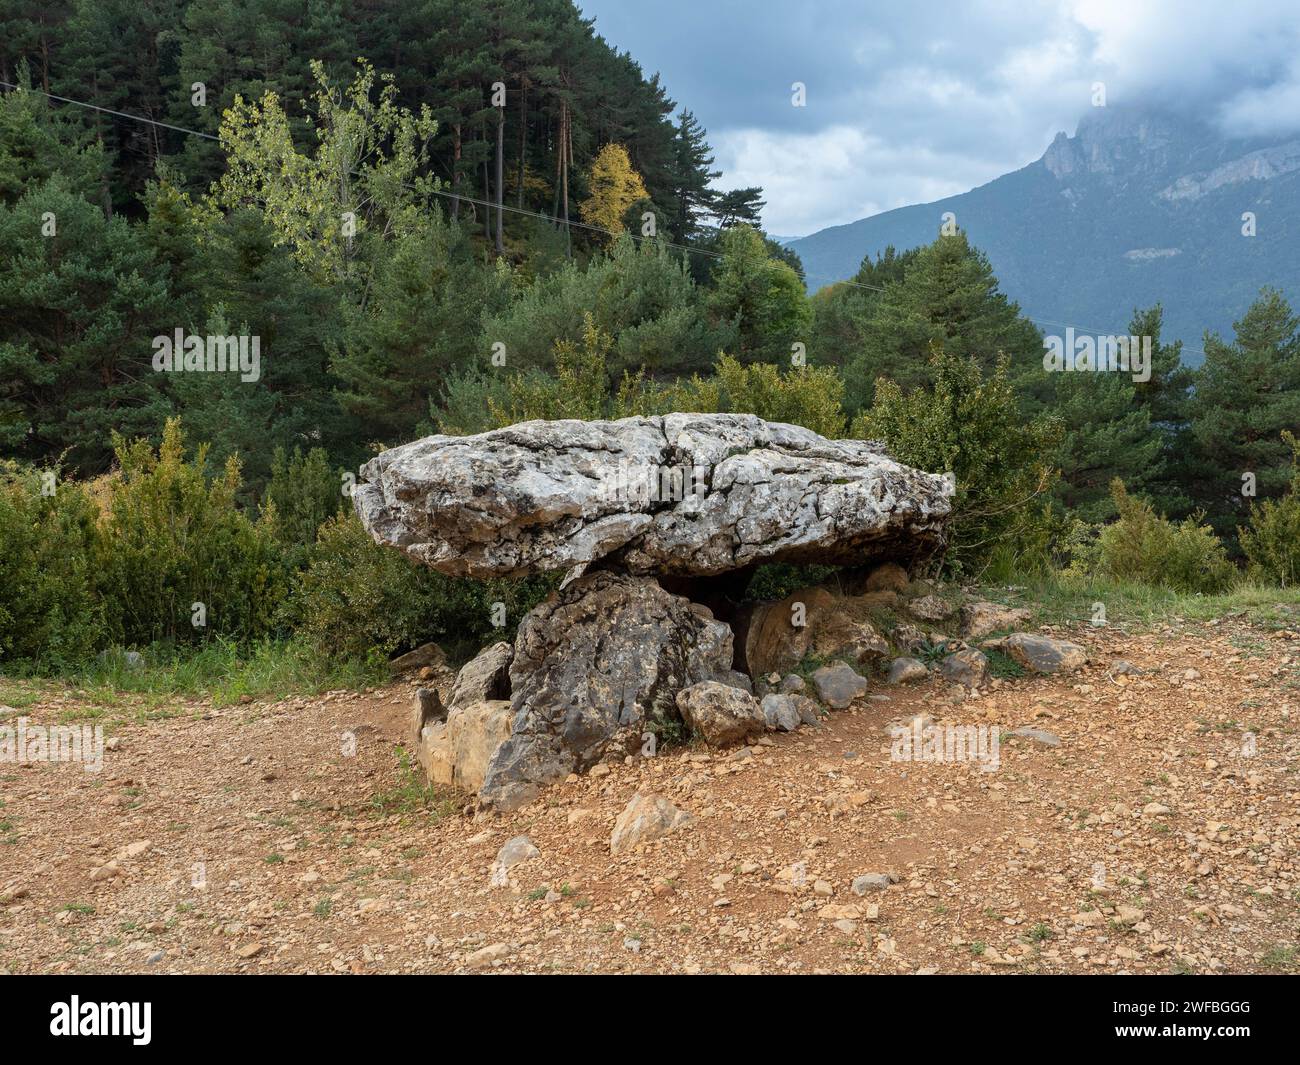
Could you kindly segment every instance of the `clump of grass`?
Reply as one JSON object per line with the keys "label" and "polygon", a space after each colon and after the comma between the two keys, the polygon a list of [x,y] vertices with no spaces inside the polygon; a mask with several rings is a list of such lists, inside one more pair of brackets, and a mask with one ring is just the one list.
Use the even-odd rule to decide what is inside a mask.
{"label": "clump of grass", "polygon": [[1025,676],[1025,669],[1015,660],[1000,650],[989,648],[982,649],[988,660],[990,673],[993,677],[1004,678],[1018,678]]}
{"label": "clump of grass", "polygon": [[398,747],[398,781],[393,788],[373,794],[369,805],[372,812],[377,816],[426,814],[436,821],[455,814],[459,808],[459,803],[454,793],[430,784],[417,766],[413,765],[409,754],[404,748]]}
{"label": "clump of grass", "polygon": [[[85,692],[90,701],[112,705],[125,693],[159,696],[208,696],[216,706],[237,703],[242,696],[266,699],[338,689],[355,689],[383,684],[389,678],[383,657],[376,654],[366,659],[338,660],[316,653],[302,639],[266,640],[244,647],[228,639],[216,638],[196,648],[157,643],[141,652],[142,664],[130,665],[125,654],[108,654],[67,671],[61,675],[61,686]],[[41,691],[51,686],[33,673],[19,673],[28,683],[7,682],[1,689],[0,701],[12,706],[39,701]]]}

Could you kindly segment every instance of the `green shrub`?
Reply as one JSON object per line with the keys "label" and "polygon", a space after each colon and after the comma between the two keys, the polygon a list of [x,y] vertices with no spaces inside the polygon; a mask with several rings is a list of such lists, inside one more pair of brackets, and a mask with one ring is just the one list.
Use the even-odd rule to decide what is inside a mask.
{"label": "green shrub", "polygon": [[1211,593],[1223,590],[1232,582],[1236,572],[1228,558],[1223,544],[1197,513],[1175,524],[1156,513],[1150,503],[1129,495],[1122,482],[1117,479],[1112,484],[1112,495],[1120,518],[1100,531],[1098,547],[1100,575],[1114,579],[1170,588],[1177,591]]}
{"label": "green shrub", "polygon": [[[434,639],[454,654],[474,650],[491,640],[508,638],[524,613],[547,595],[556,582],[547,578],[485,582],[447,577],[410,561],[397,550],[376,544],[354,514],[342,514],[324,523],[287,612],[297,631],[321,653],[340,658],[363,657],[375,651],[387,656]],[[495,619],[493,606],[501,603]]]}
{"label": "green shrub", "polygon": [[[157,454],[146,439],[128,443],[114,438],[120,474],[111,484],[99,559],[99,583],[110,638],[125,645],[143,646],[155,642],[197,643],[217,634],[243,642],[273,633],[277,609],[286,592],[286,576],[272,518],[251,522],[235,501],[241,484],[238,460],[231,457],[220,476],[209,479],[205,472],[206,445],[187,462],[179,419],[168,420]],[[202,604],[202,625],[196,624],[196,604]]]}
{"label": "green shrub", "polygon": [[818,584],[838,572],[836,567],[824,565],[798,565],[786,563],[769,563],[758,566],[745,590],[743,598],[747,601],[765,601],[780,600],[800,589]]}
{"label": "green shrub", "polygon": [[1278,500],[1264,500],[1251,506],[1248,527],[1238,529],[1240,542],[1247,559],[1251,576],[1284,587],[1294,587],[1300,583],[1300,441],[1291,432],[1283,432],[1283,437],[1292,449],[1292,478],[1287,493]]}
{"label": "green shrub", "polygon": [[272,458],[271,475],[262,502],[262,512],[268,515],[273,509],[275,531],[280,542],[290,554],[294,567],[305,562],[306,552],[316,540],[318,529],[326,520],[347,508],[341,471],[332,467],[324,450],[315,447],[305,455],[296,446],[291,456],[287,456],[283,448],[276,448]]}
{"label": "green shrub", "polygon": [[704,413],[751,413],[770,421],[801,425],[830,438],[843,437],[847,425],[843,409],[843,383],[833,367],[780,369],[771,363],[746,363],[720,352],[713,376],[682,378],[663,383],[649,378],[644,371],[625,374],[616,393],[608,385],[607,364],[613,340],[586,314],[581,346],[564,339],[555,343],[553,372],[533,368],[502,380],[475,373],[450,381],[443,407],[433,413],[443,431],[451,433],[477,432],[533,419],[598,419],[683,412]]}
{"label": "green shrub", "polygon": [[681,412],[753,414],[770,421],[801,425],[829,438],[843,437],[847,425],[843,408],[844,385],[837,372],[831,367],[799,367],[783,371],[771,363],[742,364],[738,359],[724,353],[719,355],[713,377],[702,378],[697,375],[665,385],[646,381],[642,375],[625,377],[616,402],[618,415]]}
{"label": "green shrub", "polygon": [[95,592],[92,562],[97,542],[96,507],[84,489],[75,483],[53,484],[53,494],[42,494],[42,472],[9,462],[0,463],[0,660],[20,660],[45,667],[62,668],[89,655],[103,639],[103,618]]}
{"label": "green shrub", "polygon": [[881,439],[897,461],[933,473],[954,472],[957,484],[946,564],[951,573],[983,573],[996,554],[1000,569],[1013,569],[1021,559],[1041,560],[1052,521],[1046,504],[1058,475],[1051,462],[1060,427],[1046,418],[1027,419],[1022,413],[1008,379],[1005,358],[987,378],[976,361],[934,348],[929,363],[934,386],[919,386],[906,393],[896,383],[883,378],[877,381],[874,405],[854,423],[853,436]]}

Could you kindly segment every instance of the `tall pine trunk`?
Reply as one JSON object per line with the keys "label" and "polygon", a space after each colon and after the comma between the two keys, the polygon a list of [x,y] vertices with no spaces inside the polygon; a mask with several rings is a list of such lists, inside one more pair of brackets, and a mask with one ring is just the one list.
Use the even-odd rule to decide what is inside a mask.
{"label": "tall pine trunk", "polygon": [[459,207],[460,201],[459,188],[461,177],[461,159],[462,149],[460,124],[456,122],[453,126],[452,194],[452,207],[451,212],[453,220],[458,220]]}
{"label": "tall pine trunk", "polygon": [[496,252],[499,257],[504,254],[503,241],[503,196],[504,192],[503,171],[504,137],[505,109],[503,105],[499,110],[496,140],[496,165],[495,169],[496,199],[496,229],[495,238]]}

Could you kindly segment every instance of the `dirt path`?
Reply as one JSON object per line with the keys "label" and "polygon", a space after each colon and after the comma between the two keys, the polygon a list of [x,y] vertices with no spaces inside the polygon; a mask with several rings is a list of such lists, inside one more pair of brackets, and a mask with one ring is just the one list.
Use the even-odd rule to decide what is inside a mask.
{"label": "dirt path", "polygon": [[[470,970],[592,972],[1298,972],[1300,938],[1300,637],[1225,621],[1130,637],[1113,630],[1075,630],[1095,662],[1071,678],[1001,680],[977,698],[932,681],[914,689],[884,689],[825,723],[736,752],[672,751],[561,784],[513,817],[466,817],[456,799],[425,810],[396,758],[412,686],[217,709],[184,700],[116,728],[100,774],[75,765],[0,764],[0,969],[12,972],[412,972]],[[938,723],[1039,727],[1061,743],[1004,736],[999,769],[891,761],[888,723],[926,712]],[[693,824],[629,854],[610,857],[611,825],[638,788],[663,795],[696,817]],[[489,886],[497,849],[526,832],[541,855],[511,869],[512,886]],[[86,705],[70,695],[15,710],[37,725],[76,719]],[[850,883],[865,873],[892,874],[897,883],[859,898]],[[1116,677],[1109,666],[1121,656],[1147,672]]]}

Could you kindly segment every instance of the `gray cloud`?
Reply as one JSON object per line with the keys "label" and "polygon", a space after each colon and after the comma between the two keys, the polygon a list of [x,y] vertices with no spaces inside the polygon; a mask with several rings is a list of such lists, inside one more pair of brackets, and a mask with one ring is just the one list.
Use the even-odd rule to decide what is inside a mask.
{"label": "gray cloud", "polygon": [[[794,236],[884,210],[965,190],[1038,158],[1058,130],[1071,131],[1089,106],[1094,82],[1104,82],[1108,101],[1172,108],[1246,136],[1300,131],[1300,15],[1293,0],[1260,0],[1232,6],[1209,0],[1060,0],[1049,2],[986,0],[869,5],[847,0],[715,0],[663,0],[653,5],[630,5],[621,0],[578,0],[609,42],[632,53],[649,72],[660,71],[671,95],[707,125],[727,187],[761,183],[769,194],[765,222],[771,231]],[[806,83],[808,106],[791,107],[791,82]]]}

